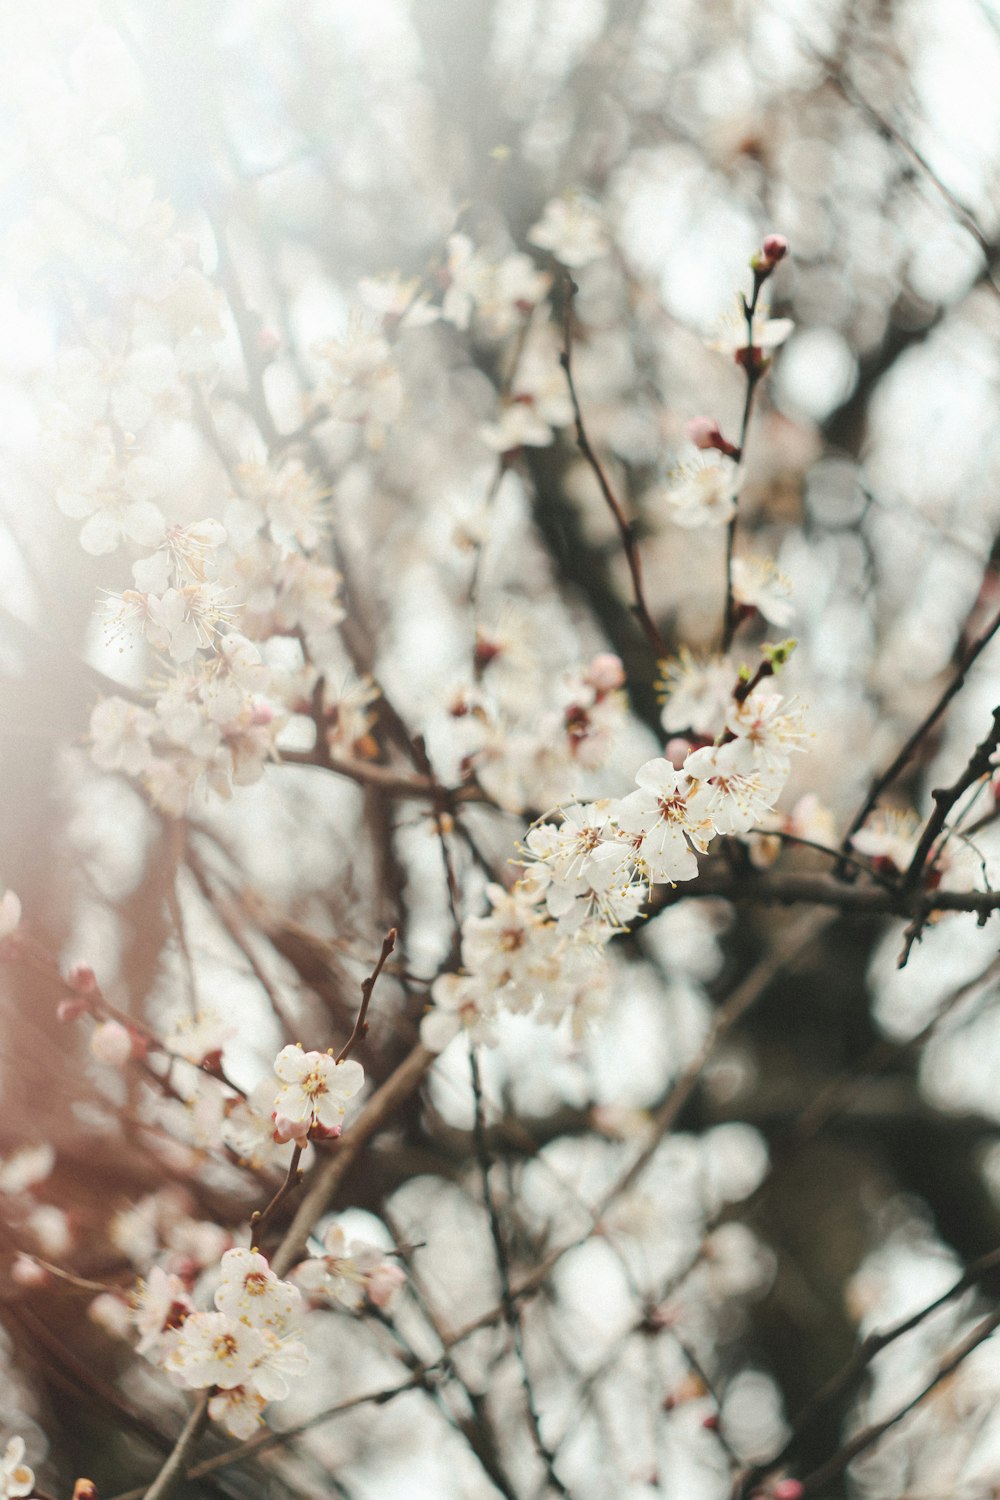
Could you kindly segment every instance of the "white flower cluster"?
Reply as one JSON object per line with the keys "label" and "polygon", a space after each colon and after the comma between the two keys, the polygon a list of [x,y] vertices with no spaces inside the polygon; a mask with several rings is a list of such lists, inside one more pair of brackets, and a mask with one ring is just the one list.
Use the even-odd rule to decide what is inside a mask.
{"label": "white flower cluster", "polygon": [[315,1302],[332,1304],[357,1312],[367,1302],[380,1309],[387,1309],[407,1277],[401,1266],[387,1257],[379,1247],[362,1240],[348,1240],[341,1225],[334,1223],[327,1228],[323,1242],[323,1252],[299,1264],[292,1273],[298,1286]]}
{"label": "white flower cluster", "polygon": [[245,465],[246,496],[228,506],[225,526],[213,519],[166,529],[155,551],[132,566],[136,587],[112,599],[109,607],[120,625],[135,624],[165,660],[165,674],[154,687],[150,707],[111,695],[93,710],[90,727],[93,759],[99,767],[140,778],[153,802],[169,815],[182,815],[197,784],[226,799],[234,787],[258,781],[268,760],[277,758],[276,742],[292,710],[308,699],[315,675],[314,669],[282,670],[268,666],[261,648],[280,637],[302,663],[299,636],[308,641],[327,632],[342,618],[336,570],[309,558],[301,548],[315,544],[322,522],[323,498],[302,466],[294,461],[274,470],[262,465]]}
{"label": "white flower cluster", "polygon": [[[263,1406],[288,1394],[291,1380],[305,1371],[309,1357],[300,1336],[305,1307],[300,1285],[314,1303],[333,1303],[358,1311],[366,1301],[386,1308],[405,1276],[376,1246],[346,1240],[337,1225],[327,1232],[324,1255],[310,1257],[294,1274],[299,1285],[279,1279],[259,1251],[233,1246],[233,1236],[223,1227],[191,1217],[191,1200],[181,1189],[171,1188],[154,1193],[112,1218],[110,1240],[144,1274],[127,1306],[121,1296],[104,1292],[91,1306],[91,1316],[113,1334],[124,1337],[131,1327],[139,1333],[137,1351],[187,1387],[212,1390],[208,1413],[236,1437],[247,1437],[257,1428]],[[197,1105],[205,1088],[214,1092],[217,1107],[210,1112],[218,1140],[229,1140],[228,1125],[234,1121],[233,1134],[303,1148],[309,1140],[339,1136],[347,1105],[365,1082],[361,1064],[297,1046],[284,1047],[275,1060],[275,1076],[227,1115],[219,1080],[200,1079],[193,1101]],[[218,1034],[212,1030],[188,1049],[192,1056],[215,1055]],[[213,1287],[214,1311],[197,1311],[197,1296]]]}
{"label": "white flower cluster", "polygon": [[473,772],[485,792],[504,809],[517,813],[541,805],[554,805],[578,794],[582,780],[607,762],[628,713],[623,692],[624,670],[619,657],[601,652],[587,665],[555,678],[541,663],[531,641],[520,638],[515,628],[493,630],[480,626],[476,647],[477,680],[456,690],[450,702],[449,748],[459,759],[461,773]]}
{"label": "white flower cluster", "polygon": [[234,1248],[223,1253],[220,1266],[221,1276],[214,1294],[215,1312],[197,1311],[182,1279],[155,1268],[135,1296],[133,1318],[140,1335],[138,1350],[187,1388],[212,1390],[208,1413],[234,1436],[246,1439],[257,1428],[264,1405],[288,1395],[291,1381],[307,1370],[309,1354],[300,1337],[303,1309],[301,1294],[291,1282],[278,1279],[263,1255],[250,1249]]}
{"label": "white flower cluster", "polygon": [[567,806],[531,827],[524,842],[525,875],[509,893],[498,886],[487,887],[492,910],[487,917],[469,916],[462,925],[462,973],[441,976],[432,987],[434,1006],[421,1025],[423,1044],[439,1051],[462,1029],[473,1042],[495,1042],[497,1016],[504,1012],[534,1012],[538,1019],[553,1023],[570,1013],[576,1024],[603,1006],[601,951],[613,935],[639,917],[651,884],[672,884],[696,877],[699,861],[717,835],[742,835],[767,822],[789,774],[791,755],[803,737],[800,715],[763,683],[741,697],[739,689],[705,712],[712,691],[691,696],[703,732],[711,726],[716,741],[688,749],[679,768],[662,756],[649,761],[636,772],[636,790],[622,798]]}

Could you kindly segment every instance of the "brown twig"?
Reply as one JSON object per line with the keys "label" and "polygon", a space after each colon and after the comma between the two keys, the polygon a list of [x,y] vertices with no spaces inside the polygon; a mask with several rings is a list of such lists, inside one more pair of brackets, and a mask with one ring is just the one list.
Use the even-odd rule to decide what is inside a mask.
{"label": "brown twig", "polygon": [[[742,467],[756,389],[766,370],[766,362],[754,348],[753,327],[761,289],[770,273],[754,270],[753,293],[749,302],[743,297],[743,306],[747,329],[747,345],[741,362],[746,376],[747,384],[742,414],[738,450],[738,462]],[[727,526],[726,545],[726,590],[724,610],[722,649],[724,653],[730,648],[736,627],[736,614],[733,590],[732,571],[738,522],[738,510],[739,486],[733,497],[734,512]]]}
{"label": "brown twig", "polygon": [[338,1064],[346,1060],[354,1048],[368,1033],[367,1015],[375,985],[389,957],[394,950],[398,931],[393,927],[388,932],[383,940],[379,956],[371,974],[362,981],[362,1000],[355,1026],[347,1042],[335,1059]]}
{"label": "brown twig", "polygon": [[804,1477],[802,1481],[804,1496],[819,1493],[847,1468],[853,1460],[881,1439],[884,1434],[901,1421],[917,1407],[962,1364],[965,1359],[1000,1327],[1000,1309],[981,1320],[941,1363],[933,1376],[915,1396],[904,1403],[886,1419],[863,1428],[847,1442],[825,1463]]}
{"label": "brown twig", "polygon": [[846,852],[853,836],[863,825],[884,792],[899,775],[965,682],[970,668],[1000,629],[1000,612],[963,654],[954,674],[933,705],[908,738],[890,765],[872,782],[868,794],[851,821],[842,841],[841,849]]}
{"label": "brown twig", "polygon": [[845,1363],[806,1403],[793,1420],[791,1434],[782,1447],[767,1463],[753,1466],[741,1476],[733,1493],[733,1500],[744,1500],[764,1477],[783,1465],[794,1450],[803,1433],[828,1406],[850,1391],[879,1353],[922,1323],[934,1313],[970,1289],[991,1272],[1000,1267],[1000,1249],[995,1249],[974,1260],[950,1288],[909,1316],[886,1329],[868,1334]]}
{"label": "brown twig", "polygon": [[669,657],[669,649],[649,610],[645,597],[641,561],[633,526],[627,520],[621,505],[611,486],[604,469],[592,446],[587,433],[572,371],[573,307],[577,287],[567,272],[565,283],[564,340],[560,361],[565,374],[574,415],[577,446],[594,474],[602,494],[616,522],[632,581],[634,597],[633,610],[657,659]]}

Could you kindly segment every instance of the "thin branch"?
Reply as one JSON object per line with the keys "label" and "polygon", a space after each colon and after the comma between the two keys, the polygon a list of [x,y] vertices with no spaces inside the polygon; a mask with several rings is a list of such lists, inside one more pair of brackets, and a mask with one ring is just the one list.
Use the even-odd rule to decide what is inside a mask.
{"label": "thin branch", "polygon": [[970,668],[1000,629],[1000,612],[963,654],[953,676],[929,711],[910,735],[893,761],[872,783],[867,796],[854,816],[843,838],[841,850],[847,852],[853,836],[863,825],[884,792],[900,774],[952,700],[964,685]]}
{"label": "thin branch", "polygon": [[853,1460],[881,1439],[883,1435],[913,1411],[958,1368],[967,1357],[1000,1327],[1000,1309],[980,1321],[940,1365],[934,1375],[921,1390],[886,1419],[866,1427],[856,1434],[825,1463],[804,1477],[802,1481],[804,1496],[816,1494],[823,1490],[848,1467]]}
{"label": "thin branch", "polygon": [[487,1212],[501,1287],[503,1314],[509,1330],[521,1378],[534,1446],[544,1466],[549,1485],[562,1496],[569,1497],[570,1493],[555,1471],[555,1456],[544,1440],[537,1405],[525,1355],[519,1310],[512,1291],[509,1260],[499,1215],[490,1180],[490,1160],[485,1138],[482,1087],[477,1055],[474,1046],[470,1045],[469,1051],[474,1107],[473,1133],[485,1207]]}
{"label": "thin branch", "polygon": [[1000,1249],[995,1249],[970,1263],[963,1274],[949,1289],[909,1316],[886,1329],[868,1334],[840,1369],[809,1398],[792,1422],[792,1432],[780,1450],[765,1464],[755,1465],[741,1476],[733,1493],[733,1500],[745,1500],[764,1477],[783,1465],[793,1452],[803,1433],[825,1409],[852,1389],[879,1353],[918,1326],[937,1311],[973,1287],[988,1274],[1000,1267]]}
{"label": "thin branch", "polygon": [[362,981],[362,1000],[355,1025],[347,1042],[335,1059],[338,1064],[346,1060],[354,1048],[368,1033],[367,1015],[375,985],[388,959],[394,950],[398,931],[393,927],[388,932],[383,940],[379,956],[371,974]]}
{"label": "thin branch", "polygon": [[992,727],[989,733],[974,751],[962,773],[950,787],[934,789],[931,793],[935,806],[926,824],[902,883],[904,889],[911,889],[919,883],[933,846],[943,829],[949,813],[964,793],[979,780],[990,775],[994,769],[991,759],[1000,744],[1000,707],[994,710]]}
{"label": "thin branch", "polygon": [[198,1398],[170,1454],[153,1483],[142,1491],[147,1500],[166,1500],[173,1495],[179,1483],[185,1478],[189,1458],[208,1421],[208,1407],[211,1391],[206,1389]]}
{"label": "thin branch", "polygon": [[293,1150],[285,1178],[271,1199],[263,1210],[254,1212],[250,1219],[250,1227],[256,1245],[262,1242],[264,1233],[278,1208],[291,1191],[301,1183],[303,1173],[299,1165],[303,1151],[303,1145],[296,1143]]}
{"label": "thin branch", "polygon": [[[751,300],[742,299],[747,328],[747,344],[742,362],[747,381],[738,446],[738,462],[742,468],[755,392],[766,369],[766,362],[754,351],[753,326],[761,289],[769,274],[755,270]],[[731,645],[737,624],[732,575],[738,519],[737,504],[740,490],[738,486],[733,496],[734,512],[727,526],[726,545],[726,589],[724,611],[722,650],[724,654]]]}
{"label": "thin branch", "polygon": [[621,505],[611,486],[604,469],[591,444],[587,433],[572,371],[573,308],[577,287],[567,272],[565,286],[564,341],[560,362],[565,374],[573,410],[578,448],[594,474],[602,494],[616,522],[632,581],[634,597],[633,609],[647,640],[659,661],[669,656],[669,649],[651,615],[645,599],[641,559],[632,525],[627,520]]}

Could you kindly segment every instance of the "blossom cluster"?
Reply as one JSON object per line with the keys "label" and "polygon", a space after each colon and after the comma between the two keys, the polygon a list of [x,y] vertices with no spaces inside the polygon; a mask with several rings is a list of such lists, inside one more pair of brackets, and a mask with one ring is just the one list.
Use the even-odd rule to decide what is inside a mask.
{"label": "blossom cluster", "polygon": [[[717,836],[741,836],[767,825],[805,735],[800,711],[763,681],[749,690],[723,662],[699,667],[688,658],[681,667],[687,691],[665,708],[665,727],[674,731],[674,760],[656,756],[637,769],[634,790],[621,798],[565,805],[531,825],[523,844],[523,876],[510,891],[489,885],[490,914],[466,917],[462,929],[462,973],[442,975],[432,987],[433,1007],[422,1023],[422,1041],[437,1051],[462,1029],[472,1042],[494,1043],[498,1014],[534,1012],[539,1020],[555,1024],[567,1013],[577,1026],[604,1007],[606,979],[600,953],[610,939],[640,917],[652,886],[692,880],[698,873],[698,861]],[[778,658],[788,648],[774,648]]]}

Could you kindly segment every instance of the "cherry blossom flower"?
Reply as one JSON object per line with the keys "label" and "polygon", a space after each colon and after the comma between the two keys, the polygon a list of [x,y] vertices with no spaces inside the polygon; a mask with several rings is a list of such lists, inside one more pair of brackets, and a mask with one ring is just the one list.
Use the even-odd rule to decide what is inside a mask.
{"label": "cherry blossom flower", "polygon": [[23,1462],[25,1451],[25,1441],[18,1435],[10,1439],[0,1460],[0,1500],[14,1500],[18,1497],[30,1496],[34,1488],[34,1471]]}
{"label": "cherry blossom flower", "polygon": [[91,713],[89,730],[91,742],[91,756],[98,767],[106,771],[120,770],[131,776],[138,776],[145,770],[152,758],[150,740],[156,729],[156,718],[149,709],[116,696],[100,700]]}
{"label": "cherry blossom flower", "polygon": [[527,233],[529,242],[549,251],[565,265],[571,268],[580,268],[598,259],[608,251],[608,240],[606,228],[596,206],[581,193],[567,193],[561,197],[550,200],[546,205],[541,218]]}
{"label": "cherry blossom flower", "polygon": [[101,1062],[113,1067],[122,1068],[132,1058],[134,1051],[134,1035],[123,1025],[112,1018],[98,1023],[91,1034],[90,1041],[90,1051]]}
{"label": "cherry blossom flower", "polygon": [[621,830],[634,836],[635,858],[653,882],[673,882],[694,878],[699,871],[693,848],[704,851],[712,835],[712,825],[704,810],[704,800],[689,799],[690,783],[687,775],[678,772],[666,759],[656,758],[644,764],[636,774],[637,790],[621,800],[617,817]]}
{"label": "cherry blossom flower", "polygon": [[699,737],[714,739],[723,728],[736,679],[735,669],[725,657],[716,656],[701,660],[683,647],[678,656],[661,664],[662,676],[661,685],[666,695],[660,718],[664,729],[671,733],[690,732]]}
{"label": "cherry blossom flower", "polygon": [[[770,319],[768,302],[762,296],[759,300],[752,322],[752,339],[748,344],[766,358],[791,335],[795,326],[793,320],[787,318]],[[733,306],[719,321],[716,338],[708,343],[708,348],[740,358],[748,347],[747,322],[742,299],[738,298]]]}
{"label": "cherry blossom flower", "polygon": [[876,868],[902,874],[911,863],[919,841],[921,826],[915,814],[907,810],[887,808],[875,810],[862,828],[853,833],[851,844],[860,853],[873,860]]}
{"label": "cherry blossom flower", "polygon": [[223,1021],[215,1011],[203,1010],[193,1016],[189,1015],[182,1016],[174,1026],[163,1035],[163,1043],[168,1051],[185,1058],[195,1066],[202,1066],[214,1057],[218,1058],[225,1043],[235,1035],[235,1029]]}
{"label": "cherry blossom flower", "polygon": [[441,1052],[454,1037],[464,1030],[472,1045],[495,1045],[498,1039],[495,1023],[496,1006],[494,998],[485,992],[481,982],[476,976],[448,973],[438,976],[431,988],[432,1008],[421,1020],[420,1037],[422,1045],[434,1052]]}
{"label": "cherry blossom flower", "polygon": [[324,1253],[301,1263],[293,1273],[299,1286],[313,1298],[323,1298],[355,1311],[367,1300],[383,1310],[390,1305],[396,1293],[407,1279],[403,1268],[387,1258],[378,1247],[359,1239],[348,1242],[341,1225],[334,1223],[329,1226],[324,1237]]}
{"label": "cherry blossom flower", "polygon": [[476,303],[486,295],[492,276],[491,267],[481,252],[476,250],[470,237],[460,232],[449,236],[447,265],[443,275],[446,285],[441,310],[442,318],[461,330],[468,329]]}
{"label": "cherry blossom flower", "polygon": [[670,477],[666,486],[655,492],[653,499],[663,504],[669,519],[678,525],[689,529],[726,524],[736,512],[734,489],[735,465],[729,461],[703,461],[680,465]]}
{"label": "cherry blossom flower", "polygon": [[215,1305],[219,1312],[279,1335],[289,1331],[297,1324],[301,1313],[301,1300],[298,1290],[289,1282],[280,1280],[272,1270],[264,1256],[251,1250],[235,1248],[226,1251],[221,1260],[222,1278],[214,1296]]}
{"label": "cherry blossom flower", "polygon": [[551,286],[551,275],[539,269],[527,255],[517,253],[506,257],[493,268],[486,285],[478,297],[477,323],[494,338],[502,338],[517,329],[536,306],[544,300]]}
{"label": "cherry blossom flower", "polygon": [[183,1323],[196,1310],[183,1282],[177,1275],[169,1274],[160,1267],[154,1266],[145,1280],[140,1280],[131,1298],[133,1322],[140,1335],[136,1348],[138,1353],[146,1356],[156,1363],[162,1363],[176,1341]]}
{"label": "cherry blossom flower", "polygon": [[262,1412],[267,1403],[266,1398],[253,1388],[241,1384],[215,1393],[209,1400],[208,1410],[211,1420],[220,1424],[231,1435],[242,1440],[250,1438],[262,1425]]}
{"label": "cherry blossom flower", "polygon": [[684,762],[684,770],[694,781],[706,783],[707,793],[700,804],[718,834],[743,834],[762,821],[772,808],[783,786],[785,775],[780,771],[757,769],[752,749],[746,741],[733,740],[719,746],[703,747],[691,753]]}
{"label": "cherry blossom flower", "polygon": [[756,765],[766,770],[787,775],[790,753],[804,750],[808,732],[804,729],[802,711],[798,706],[761,684],[743,700],[732,700],[726,718],[726,728],[751,747]]}
{"label": "cherry blossom flower", "polygon": [[792,584],[770,557],[734,557],[732,564],[733,597],[737,606],[747,611],[757,610],[769,623],[782,627],[790,623],[795,614],[790,599]]}
{"label": "cherry blossom flower", "polygon": [[366,308],[381,318],[386,327],[398,326],[407,329],[426,326],[438,320],[440,313],[419,290],[420,283],[417,278],[403,280],[397,275],[376,277],[361,277],[358,283],[358,293]]}
{"label": "cherry blossom flower", "polygon": [[99,428],[87,454],[79,454],[73,468],[74,484],[60,486],[55,494],[60,511],[71,518],[84,520],[79,539],[84,551],[96,556],[114,552],[124,539],[155,548],[164,536],[166,524],[162,511],[154,501],[166,484],[166,470],[158,461],[142,455],[134,457],[123,466],[119,463],[110,432]]}
{"label": "cherry blossom flower", "polygon": [[357,315],[351,321],[344,339],[327,343],[318,352],[324,364],[316,395],[317,402],[327,406],[332,417],[361,426],[370,447],[380,448],[386,429],[398,418],[403,402],[402,379],[388,342],[381,331]]}
{"label": "cherry blossom flower", "polygon": [[338,1064],[331,1054],[304,1050],[298,1045],[288,1045],[280,1051],[275,1061],[275,1071],[284,1086],[278,1092],[273,1109],[277,1139],[302,1141],[310,1135],[317,1138],[339,1134],[348,1101],[359,1092],[364,1082],[364,1069],[356,1060],[348,1059]]}
{"label": "cherry blossom flower", "polygon": [[18,1195],[48,1178],[54,1167],[56,1159],[55,1148],[48,1142],[42,1142],[22,1147],[6,1159],[0,1159],[0,1193],[8,1195]]}
{"label": "cherry blossom flower", "polygon": [[266,1358],[270,1347],[266,1335],[261,1329],[222,1313],[195,1312],[185,1319],[178,1338],[170,1347],[163,1362],[166,1369],[179,1376],[185,1385],[198,1389],[216,1386],[227,1389],[250,1382],[253,1368]]}

